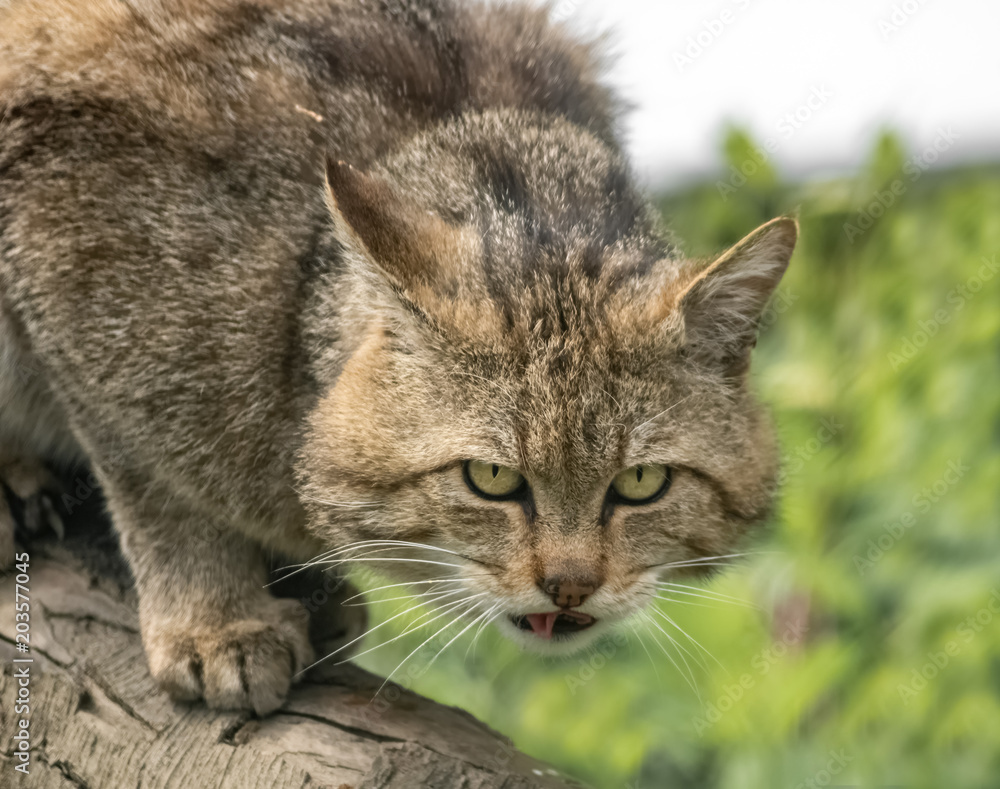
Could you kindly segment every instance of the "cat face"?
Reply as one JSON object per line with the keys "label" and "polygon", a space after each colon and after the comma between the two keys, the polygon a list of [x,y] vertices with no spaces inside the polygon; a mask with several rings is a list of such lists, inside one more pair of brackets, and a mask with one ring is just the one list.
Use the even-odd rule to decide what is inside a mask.
{"label": "cat face", "polygon": [[[576,649],[643,610],[667,577],[704,571],[732,552],[741,536],[766,516],[775,485],[777,458],[768,422],[747,389],[745,373],[759,315],[788,262],[795,239],[795,222],[782,218],[760,228],[709,266],[650,256],[664,252],[639,218],[610,244],[593,217],[586,237],[558,234],[559,220],[528,178],[520,196],[550,230],[525,238],[526,226],[495,206],[459,224],[409,206],[389,180],[333,164],[329,173],[334,218],[345,247],[350,283],[337,294],[358,329],[339,375],[314,412],[303,464],[303,496],[317,533],[345,558],[410,583],[441,611],[441,624],[463,615],[471,628],[489,621],[527,648],[550,652]],[[533,265],[510,263],[497,275],[499,244]],[[584,188],[561,172],[562,188]],[[595,197],[593,211],[606,210]]]}

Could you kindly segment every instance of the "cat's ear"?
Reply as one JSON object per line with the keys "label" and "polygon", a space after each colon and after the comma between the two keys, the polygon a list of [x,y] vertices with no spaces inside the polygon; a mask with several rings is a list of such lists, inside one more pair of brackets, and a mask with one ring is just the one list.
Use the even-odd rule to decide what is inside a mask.
{"label": "cat's ear", "polygon": [[434,214],[419,210],[399,197],[390,185],[381,178],[361,172],[345,162],[328,159],[326,174],[328,204],[339,240],[368,263],[373,265],[400,291],[416,301],[432,300],[453,287],[466,242],[465,234]]}
{"label": "cat's ear", "polygon": [[797,221],[788,217],[779,217],[760,226],[724,253],[684,285],[674,304],[679,305],[685,328],[685,347],[693,356],[721,365],[729,375],[740,375],[746,371],[763,312],[789,263],[798,235]]}

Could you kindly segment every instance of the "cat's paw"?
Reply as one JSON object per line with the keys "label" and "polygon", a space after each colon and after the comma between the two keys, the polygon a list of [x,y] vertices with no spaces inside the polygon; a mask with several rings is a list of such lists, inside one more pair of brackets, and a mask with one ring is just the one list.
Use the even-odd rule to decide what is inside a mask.
{"label": "cat's paw", "polygon": [[152,627],[146,641],[146,649],[152,675],[163,690],[176,700],[191,701],[203,698],[209,707],[220,709],[251,709],[260,715],[268,714],[282,705],[297,674],[313,661],[313,651],[308,638],[308,614],[299,602],[288,600],[272,600],[258,618],[236,620],[217,627]]}

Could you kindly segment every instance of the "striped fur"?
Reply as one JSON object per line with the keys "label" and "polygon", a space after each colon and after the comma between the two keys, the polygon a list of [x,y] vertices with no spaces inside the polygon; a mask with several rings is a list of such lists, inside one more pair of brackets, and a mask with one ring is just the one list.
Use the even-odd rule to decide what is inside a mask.
{"label": "striped fur", "polygon": [[[602,586],[583,608],[606,625],[635,613],[651,598],[656,564],[723,553],[768,513],[777,463],[769,426],[746,385],[746,366],[760,312],[788,263],[796,233],[791,219],[771,222],[709,267],[681,258],[632,178],[617,141],[619,101],[602,85],[600,47],[577,40],[529,6],[461,4],[440,0],[17,0],[0,13],[0,452],[19,462],[89,460],[101,482],[137,582],[144,639],[154,676],[176,697],[267,712],[280,704],[295,673],[313,658],[301,605],[273,599],[263,588],[270,551],[302,559],[369,539],[402,539],[461,554],[455,578],[502,613],[551,607],[537,582],[557,566],[599,577]],[[675,471],[670,495],[646,508],[610,508],[603,502],[610,478],[640,461],[668,463]],[[461,462],[472,457],[517,467],[532,485],[531,506],[478,500],[462,481]],[[427,579],[430,565],[403,561],[380,566],[400,579]],[[401,547],[397,559],[435,555]]]}

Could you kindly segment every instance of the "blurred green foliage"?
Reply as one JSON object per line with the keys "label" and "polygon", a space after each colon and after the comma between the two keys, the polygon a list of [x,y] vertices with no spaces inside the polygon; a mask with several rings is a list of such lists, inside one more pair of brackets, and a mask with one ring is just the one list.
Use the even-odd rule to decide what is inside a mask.
{"label": "blurred green foliage", "polygon": [[[726,164],[718,178],[663,197],[659,203],[687,254],[715,254],[775,214],[794,213],[801,219],[801,241],[766,320],[755,361],[756,387],[774,413],[785,457],[782,499],[772,526],[752,547],[759,552],[708,584],[707,588],[752,602],[754,606],[664,604],[664,609],[692,640],[667,627],[678,647],[655,630],[615,640],[576,658],[550,662],[523,655],[493,633],[485,633],[468,653],[469,632],[424,670],[437,648],[412,656],[395,677],[404,685],[470,711],[513,739],[515,745],[600,788],[770,789],[819,786],[1000,787],[1000,170],[984,168],[939,173],[916,166],[892,135],[881,136],[865,169],[856,178],[799,184],[784,184],[747,136],[734,129],[725,143]],[[361,662],[384,674],[426,638],[419,631],[366,655]]]}

